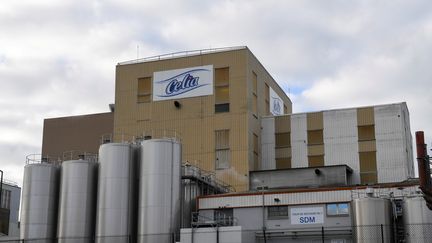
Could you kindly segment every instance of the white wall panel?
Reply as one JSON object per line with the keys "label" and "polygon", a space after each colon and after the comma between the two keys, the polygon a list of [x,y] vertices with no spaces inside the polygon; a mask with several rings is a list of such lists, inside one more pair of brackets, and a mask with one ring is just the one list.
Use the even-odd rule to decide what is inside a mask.
{"label": "white wall panel", "polygon": [[341,110],[327,111],[323,112],[324,131],[323,131],[325,150],[325,166],[345,164],[353,169],[352,181],[357,184],[360,183],[360,178],[359,173],[360,169],[359,165],[357,123],[357,113],[356,109],[347,109]]}
{"label": "white wall panel", "polygon": [[276,169],[275,154],[275,122],[274,117],[266,117],[261,119],[261,128],[262,126],[261,135],[261,164],[260,169],[263,170],[267,170]]}
{"label": "white wall panel", "polygon": [[291,147],[292,155],[291,164],[292,168],[308,167],[307,146],[307,123],[306,114],[292,114],[291,117]]}
{"label": "white wall panel", "polygon": [[402,116],[401,104],[391,104],[393,105],[380,106],[374,107],[375,117],[375,130],[377,154],[376,153],[377,159],[378,181],[380,183],[402,181],[408,179],[409,172],[408,171],[407,151],[405,131],[405,125],[404,127],[405,120]]}

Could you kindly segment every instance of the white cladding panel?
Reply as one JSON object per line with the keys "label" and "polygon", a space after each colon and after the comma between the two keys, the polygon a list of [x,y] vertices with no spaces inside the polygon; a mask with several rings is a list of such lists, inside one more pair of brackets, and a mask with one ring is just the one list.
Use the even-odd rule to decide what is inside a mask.
{"label": "white cladding panel", "polygon": [[352,168],[353,170],[352,180],[354,184],[360,183],[360,177],[359,173],[360,169],[359,165],[357,123],[357,109],[347,109],[341,110],[327,111],[323,112],[323,121],[324,129],[323,133],[325,149],[325,166],[345,164]]}
{"label": "white cladding panel", "polygon": [[408,176],[411,178],[415,177],[414,162],[413,157],[414,159],[413,152],[413,145],[412,136],[410,128],[409,112],[406,103],[402,103],[401,105],[401,109],[403,117],[403,128],[405,140],[404,146],[406,147],[407,151],[406,155],[407,157],[407,164],[406,164],[408,172]]}
{"label": "white cladding panel", "polygon": [[[284,193],[264,194],[265,206],[280,205],[280,204],[287,205],[305,204],[318,203],[345,202],[351,200],[351,190],[338,190],[334,191],[307,192],[291,193]],[[199,198],[199,209],[210,209],[224,207],[253,207],[262,205],[263,195],[239,195],[235,196],[229,196],[205,198]],[[279,198],[280,202],[275,202],[275,198]]]}
{"label": "white cladding panel", "polygon": [[399,182],[408,179],[408,155],[406,143],[404,120],[405,120],[401,115],[401,104],[392,104],[394,105],[378,106],[374,108],[375,114],[375,138],[376,138],[378,183],[393,182]]}
{"label": "white cladding panel", "polygon": [[273,117],[266,117],[261,119],[261,128],[262,126],[261,135],[261,156],[262,156],[260,169],[263,170],[267,170],[276,169],[275,156],[275,118]]}
{"label": "white cladding panel", "polygon": [[307,123],[306,114],[292,114],[291,117],[291,137],[292,155],[291,164],[292,168],[308,167],[307,146]]}
{"label": "white cladding panel", "polygon": [[189,228],[180,230],[180,243],[191,243],[195,242],[199,243],[203,242],[208,243],[214,242],[225,243],[240,243],[244,242],[242,239],[242,226],[232,226],[230,227],[218,227],[218,229],[214,228],[215,227],[209,228],[195,228],[193,229]]}

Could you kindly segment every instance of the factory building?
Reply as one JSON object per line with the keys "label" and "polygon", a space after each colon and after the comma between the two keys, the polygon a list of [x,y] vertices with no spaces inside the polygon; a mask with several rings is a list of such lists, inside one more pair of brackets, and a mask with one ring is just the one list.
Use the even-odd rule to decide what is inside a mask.
{"label": "factory building", "polygon": [[[407,104],[401,103],[293,114],[291,100],[246,46],[176,53],[119,63],[116,67],[115,101],[110,113],[47,119],[44,124],[42,157],[39,163],[26,165],[27,175],[41,170],[34,179],[51,178],[45,181],[51,205],[56,205],[60,199],[59,208],[46,207],[52,217],[58,211],[58,217],[50,218],[49,225],[37,236],[66,241],[72,237],[82,237],[88,242],[95,238],[97,242],[184,242],[392,242],[398,240],[406,242],[430,242],[432,229],[431,217],[414,174],[412,143]],[[80,165],[93,168],[91,156],[83,152],[99,153],[97,176],[85,169],[78,178],[76,174]],[[78,215],[72,223],[67,217],[79,207],[94,213],[95,223],[89,223],[88,215]],[[22,238],[29,238],[35,223],[27,217],[22,224]],[[85,200],[77,201],[62,188],[75,188]],[[77,156],[65,156],[65,151],[80,150]],[[94,186],[97,177],[98,193],[88,193]],[[74,230],[75,225],[84,225],[80,232]]]}
{"label": "factory building", "polygon": [[408,109],[406,103],[393,104],[364,107],[340,109],[306,113],[300,113],[266,117],[262,118],[261,154],[263,162],[260,169],[264,170],[338,165],[345,164],[353,170],[353,184],[371,184],[403,181],[414,177],[414,170],[412,146],[412,138],[410,128]]}
{"label": "factory building", "polygon": [[2,180],[2,189],[0,205],[0,241],[9,237],[15,237],[19,235],[19,209],[21,189],[16,183],[8,180]]}

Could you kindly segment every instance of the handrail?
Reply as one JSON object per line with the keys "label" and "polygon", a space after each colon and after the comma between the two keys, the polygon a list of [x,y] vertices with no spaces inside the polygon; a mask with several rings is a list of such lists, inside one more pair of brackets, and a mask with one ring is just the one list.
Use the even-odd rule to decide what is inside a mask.
{"label": "handrail", "polygon": [[128,61],[120,62],[119,61],[118,65],[123,65],[134,64],[153,61],[158,61],[168,59],[184,57],[213,53],[219,52],[237,50],[244,49],[247,47],[245,46],[236,46],[232,47],[214,48],[196,50],[184,51],[177,52],[159,55],[142,58],[137,59]]}

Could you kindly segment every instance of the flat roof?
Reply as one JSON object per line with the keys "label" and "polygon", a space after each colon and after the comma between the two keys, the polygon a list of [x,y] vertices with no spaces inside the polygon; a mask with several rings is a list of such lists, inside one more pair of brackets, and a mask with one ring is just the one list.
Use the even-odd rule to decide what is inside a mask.
{"label": "flat roof", "polygon": [[193,50],[176,52],[159,55],[136,59],[127,61],[119,62],[118,65],[122,65],[135,64],[156,61],[179,58],[209,54],[217,53],[222,52],[233,51],[238,50],[247,49],[247,46],[235,46],[233,47],[211,48],[207,49]]}
{"label": "flat roof", "polygon": [[385,104],[371,105],[369,105],[353,107],[340,108],[321,110],[311,111],[294,113],[288,114],[284,114],[275,116],[273,115],[263,116],[263,118],[271,118],[273,117],[284,116],[299,115],[313,113],[324,112],[337,111],[341,111],[355,109],[361,108],[378,107],[382,107],[394,105],[405,105],[406,107],[406,102],[404,101],[402,102]]}

